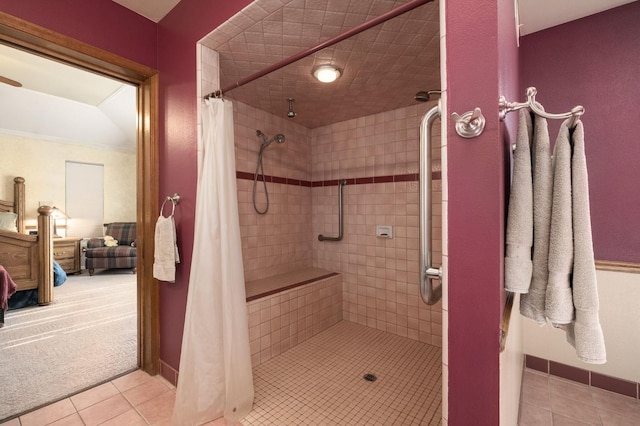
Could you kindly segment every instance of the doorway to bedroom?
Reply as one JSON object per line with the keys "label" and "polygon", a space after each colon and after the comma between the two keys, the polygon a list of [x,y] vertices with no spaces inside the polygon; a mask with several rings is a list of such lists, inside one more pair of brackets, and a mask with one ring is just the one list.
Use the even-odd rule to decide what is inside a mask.
{"label": "doorway to bedroom", "polygon": [[[0,62],[5,63],[0,72],[23,86],[0,85],[0,110],[12,112],[0,118],[0,141],[4,155],[0,156],[0,168],[8,181],[19,175],[25,179],[25,219],[27,232],[37,232],[37,208],[41,205],[54,206],[53,259],[57,264],[53,304],[37,307],[37,290],[20,291],[10,298],[0,345],[1,358],[14,360],[11,371],[0,371],[0,377],[12,392],[4,400],[0,410],[0,419],[28,410],[131,371],[138,367],[136,277],[131,268],[96,268],[90,277],[86,261],[87,246],[108,245],[105,224],[116,222],[136,224],[136,90],[134,86],[9,47],[0,44]],[[119,247],[120,241],[111,240],[117,248],[108,252],[130,249]]]}
{"label": "doorway to bedroom", "polygon": [[[48,33],[30,25],[18,25],[26,34],[16,34],[14,18],[0,16],[0,47],[24,53],[26,48],[13,49],[22,42],[30,49],[57,59],[55,63],[94,77],[98,75],[121,86],[96,104],[90,105],[26,87],[14,88],[30,96],[41,96],[40,101],[28,103],[33,108],[60,98],[72,112],[62,113],[63,107],[54,108],[49,114],[32,113],[40,122],[35,131],[28,130],[28,114],[20,114],[21,119],[12,121],[24,127],[12,128],[0,120],[0,150],[13,153],[5,159],[12,167],[2,167],[2,178],[12,181],[14,175],[25,177],[27,189],[27,216],[41,204],[55,205],[62,214],[55,219],[53,255],[67,275],[66,281],[54,290],[54,302],[47,306],[26,307],[7,312],[0,342],[0,358],[13,360],[10,366],[3,362],[0,377],[12,392],[3,399],[0,421],[98,384],[139,367],[152,374],[157,367],[157,307],[151,302],[158,299],[144,277],[152,277],[145,266],[137,269],[97,268],[91,277],[85,268],[84,250],[90,241],[104,238],[103,224],[114,222],[131,222],[137,239],[151,241],[150,227],[140,220],[152,209],[156,209],[157,192],[154,185],[140,179],[157,176],[154,133],[157,117],[153,110],[157,84],[157,72],[86,46],[75,46],[80,52],[70,52],[65,37]],[[94,194],[104,191],[103,221],[92,225],[69,201],[66,166],[71,163],[99,165],[104,171],[103,187],[85,192],[84,201],[88,203]],[[96,87],[76,78],[70,92],[95,91]],[[105,146],[105,136],[121,136],[116,150]],[[113,98],[125,97],[123,93],[130,97],[126,108],[116,107]],[[45,84],[51,89],[54,85],[50,78],[61,73],[48,73]],[[152,247],[143,243],[137,247],[138,252],[153,251]],[[103,114],[101,126],[87,117]],[[95,136],[89,136],[90,127],[103,129]],[[43,128],[54,129],[56,122],[62,127],[57,134],[54,130],[43,132]],[[73,178],[78,182],[88,183],[87,175]],[[14,118],[20,110],[13,104],[10,110]],[[10,185],[2,184],[0,192],[10,190]],[[29,381],[34,385],[29,389],[20,387]],[[127,123],[133,123],[129,132],[123,131]],[[2,194],[0,198],[11,199],[13,194]],[[37,224],[26,231],[37,232]],[[133,111],[128,117],[123,116],[123,111]],[[79,126],[68,125],[75,119]]]}

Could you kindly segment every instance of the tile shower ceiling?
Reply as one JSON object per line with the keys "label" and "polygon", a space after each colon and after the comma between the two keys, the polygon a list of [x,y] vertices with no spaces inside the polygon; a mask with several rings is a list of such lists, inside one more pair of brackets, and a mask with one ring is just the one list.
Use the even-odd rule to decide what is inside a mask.
{"label": "tile shower ceiling", "polygon": [[[288,98],[294,98],[295,122],[308,128],[312,128],[416,104],[414,96],[417,91],[440,89],[439,30],[438,1],[432,1],[279,70],[227,93],[227,97],[285,118],[288,110]],[[252,74],[404,4],[407,0],[257,0],[214,31],[203,40],[203,44],[220,54],[221,86],[226,87]],[[319,83],[312,75],[312,67],[329,63],[342,69],[342,77],[333,84]]]}

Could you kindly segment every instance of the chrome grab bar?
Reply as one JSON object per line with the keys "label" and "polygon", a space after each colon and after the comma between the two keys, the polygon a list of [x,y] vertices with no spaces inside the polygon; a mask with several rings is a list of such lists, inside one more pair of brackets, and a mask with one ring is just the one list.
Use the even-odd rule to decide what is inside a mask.
{"label": "chrome grab bar", "polygon": [[339,217],[339,233],[337,237],[326,237],[321,234],[317,237],[319,241],[341,241],[343,237],[343,188],[347,183],[347,179],[343,179],[339,181],[338,205],[339,213],[338,211]]}
{"label": "chrome grab bar", "polygon": [[440,100],[437,105],[428,111],[422,119],[420,129],[420,263],[419,267],[420,277],[420,294],[423,301],[428,305],[432,305],[439,301],[442,296],[442,285],[434,289],[432,280],[436,279],[441,280],[442,276],[442,267],[435,268],[431,266],[431,247],[432,199],[431,188],[432,174],[431,165],[432,161],[431,142],[431,129],[434,120],[440,117]]}

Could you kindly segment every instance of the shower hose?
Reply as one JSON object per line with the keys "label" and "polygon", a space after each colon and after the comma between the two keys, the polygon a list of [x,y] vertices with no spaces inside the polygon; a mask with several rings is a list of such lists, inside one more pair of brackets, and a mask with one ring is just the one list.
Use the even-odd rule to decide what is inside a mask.
{"label": "shower hose", "polygon": [[[258,158],[256,169],[254,176],[253,189],[253,206],[255,211],[259,214],[267,214],[269,207],[269,196],[266,183],[266,178],[264,172],[263,163],[262,159],[263,149],[261,149]],[[261,174],[263,186],[266,199],[266,206],[264,210],[260,210],[257,205],[256,200],[256,189],[259,170]]]}

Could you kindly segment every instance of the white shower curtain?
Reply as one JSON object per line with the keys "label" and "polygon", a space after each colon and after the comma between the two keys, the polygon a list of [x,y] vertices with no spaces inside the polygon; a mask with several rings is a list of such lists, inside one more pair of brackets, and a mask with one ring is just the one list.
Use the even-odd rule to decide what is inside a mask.
{"label": "white shower curtain", "polygon": [[198,177],[195,222],[195,232],[178,381],[173,418],[173,425],[195,425],[223,416],[228,424],[234,424],[251,411],[254,395],[248,329],[246,301],[237,200],[232,103],[227,100],[209,99],[203,109],[203,135],[198,147]]}

